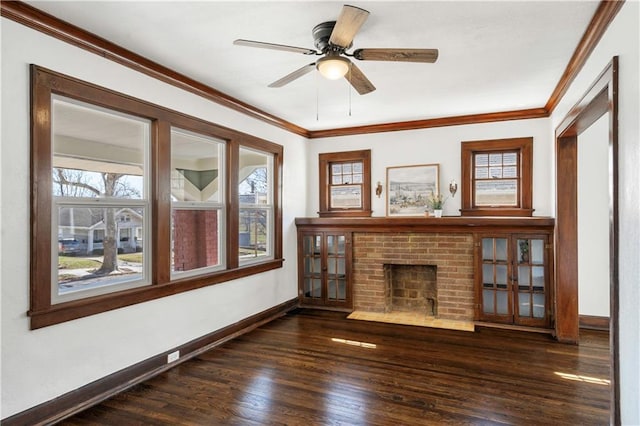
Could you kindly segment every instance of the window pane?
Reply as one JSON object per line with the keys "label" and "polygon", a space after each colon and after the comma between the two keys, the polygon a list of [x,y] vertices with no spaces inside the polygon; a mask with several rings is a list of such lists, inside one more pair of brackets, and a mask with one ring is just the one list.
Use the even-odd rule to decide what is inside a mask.
{"label": "window pane", "polygon": [[517,178],[518,176],[517,167],[504,167],[503,170],[503,176],[501,177],[508,178]]}
{"label": "window pane", "polygon": [[531,262],[535,264],[542,264],[544,261],[544,240],[538,239],[531,239]]}
{"label": "window pane", "polygon": [[533,294],[533,317],[536,318],[544,318],[545,314],[545,298],[544,294]]}
{"label": "window pane", "polygon": [[517,165],[518,152],[511,152],[509,153],[504,153],[503,156],[503,163],[505,166],[510,165]]}
{"label": "window pane", "polygon": [[54,97],[52,103],[52,148],[53,152],[52,189],[54,196],[93,198],[100,197],[128,198],[140,199],[145,197],[144,176],[145,150],[149,140],[149,121],[60,97]]}
{"label": "window pane", "polygon": [[479,206],[489,206],[498,205],[517,206],[517,180],[499,180],[495,181],[475,181],[475,204]]}
{"label": "window pane", "polygon": [[497,238],[495,239],[496,247],[496,260],[499,261],[506,261],[507,259],[507,239],[505,238]]}
{"label": "window pane", "polygon": [[520,317],[531,317],[531,306],[530,301],[531,297],[530,293],[520,292],[518,295],[519,306],[518,307]]}
{"label": "window pane", "polygon": [[505,265],[496,265],[496,285],[497,283],[499,288],[506,288],[507,280],[507,266]]}
{"label": "window pane", "polygon": [[485,260],[494,260],[493,245],[494,238],[483,238],[482,241],[482,259]]}
{"label": "window pane", "polygon": [[486,166],[489,164],[488,155],[489,154],[479,154],[475,155],[475,162],[476,166]]}
{"label": "window pane", "polygon": [[486,167],[477,167],[475,170],[475,178],[478,179],[487,179],[489,176],[489,169]]}
{"label": "window pane", "polygon": [[240,208],[239,233],[239,253],[240,259],[245,259],[260,258],[270,256],[270,234],[269,236],[270,220],[269,209],[244,209]]}
{"label": "window pane", "polygon": [[177,129],[171,131],[171,188],[173,201],[206,202],[222,202],[223,178],[222,170],[224,147],[224,142]]}
{"label": "window pane", "polygon": [[494,296],[495,292],[494,290],[483,290],[483,312],[485,313],[494,314],[495,312]]}
{"label": "window pane", "polygon": [[496,313],[499,314],[504,315],[509,313],[508,295],[507,292],[503,291],[497,291],[496,294]]}
{"label": "window pane", "polygon": [[56,268],[57,295],[62,295],[133,282],[141,282],[145,279],[144,256],[144,208],[124,208],[116,207],[100,208],[77,206],[62,206],[57,209],[57,239],[54,254],[54,264]]}
{"label": "window pane", "polygon": [[171,263],[173,272],[185,271],[221,265],[219,249],[220,245],[220,215],[218,210],[174,209],[172,213],[172,250]]}
{"label": "window pane", "polygon": [[492,166],[501,166],[502,164],[502,155],[501,153],[497,153],[495,154],[490,154],[489,157],[489,164]]}
{"label": "window pane", "polygon": [[241,204],[271,204],[271,170],[272,156],[256,151],[240,148],[239,171],[239,195]]}
{"label": "window pane", "polygon": [[492,264],[483,264],[483,283],[488,284],[494,284],[494,269]]}

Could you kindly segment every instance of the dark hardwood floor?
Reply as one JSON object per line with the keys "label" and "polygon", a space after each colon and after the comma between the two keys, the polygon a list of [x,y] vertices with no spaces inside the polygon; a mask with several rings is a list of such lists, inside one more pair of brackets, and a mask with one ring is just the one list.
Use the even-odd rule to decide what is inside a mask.
{"label": "dark hardwood floor", "polygon": [[607,425],[609,420],[609,356],[607,332],[583,331],[580,346],[559,344],[546,335],[485,328],[473,333],[347,320],[345,314],[310,310],[299,310],[209,351],[123,393],[64,421],[65,425],[436,425],[444,424],[581,425]]}

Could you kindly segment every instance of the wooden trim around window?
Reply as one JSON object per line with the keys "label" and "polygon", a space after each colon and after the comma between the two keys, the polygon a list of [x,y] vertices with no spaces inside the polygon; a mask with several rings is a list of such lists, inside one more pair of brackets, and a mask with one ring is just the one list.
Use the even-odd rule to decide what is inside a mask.
{"label": "wooden trim around window", "polygon": [[[461,212],[463,216],[532,216],[534,210],[532,206],[533,160],[533,137],[516,138],[461,142],[461,195],[462,205]],[[474,201],[473,177],[474,173],[473,155],[481,153],[504,152],[502,151],[519,151],[519,173],[518,206],[484,206],[476,207]]]}
{"label": "wooden trim around window", "polygon": [[[283,267],[281,177],[283,162],[283,149],[281,145],[230,129],[54,72],[32,64],[31,69],[31,193],[30,306],[31,328],[35,329],[227,281]],[[151,120],[150,193],[152,241],[151,250],[153,261],[150,278],[151,285],[55,304],[51,303],[52,270],[51,266],[52,235],[51,210],[52,206],[51,103],[52,93]],[[171,140],[170,131],[172,126],[224,140],[227,145],[227,189],[227,266],[225,270],[171,281],[170,265],[171,229],[170,171],[171,167]],[[236,163],[240,145],[260,150],[274,156],[273,194],[274,212],[273,258],[241,267],[237,259],[238,247],[238,204],[237,189],[238,183]]]}
{"label": "wooden trim around window", "polygon": [[[371,206],[371,150],[360,150],[356,151],[352,151],[328,153],[319,153],[319,211],[318,213],[320,217],[370,217],[372,213]],[[361,161],[363,165],[362,204],[362,208],[358,209],[332,209],[330,206],[330,193],[329,189],[330,185],[330,174],[329,167],[334,163],[350,162]]]}

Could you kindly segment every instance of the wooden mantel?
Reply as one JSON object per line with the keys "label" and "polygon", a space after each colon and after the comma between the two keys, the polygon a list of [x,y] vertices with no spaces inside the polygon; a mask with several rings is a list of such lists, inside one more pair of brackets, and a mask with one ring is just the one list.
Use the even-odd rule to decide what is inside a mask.
{"label": "wooden mantel", "polygon": [[501,231],[502,232],[516,232],[524,230],[531,231],[537,229],[552,230],[555,224],[555,219],[550,217],[472,217],[451,216],[442,218],[428,217],[374,217],[352,218],[296,218],[295,223],[298,228],[310,226],[319,228],[338,229],[354,232],[444,232],[467,233]]}

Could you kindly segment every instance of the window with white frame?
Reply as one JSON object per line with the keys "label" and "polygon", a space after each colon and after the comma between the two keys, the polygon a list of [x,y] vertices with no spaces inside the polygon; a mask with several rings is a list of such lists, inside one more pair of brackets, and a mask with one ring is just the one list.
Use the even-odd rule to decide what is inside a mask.
{"label": "window with white frame", "polygon": [[[30,327],[35,329],[260,273],[282,267],[282,228],[281,183],[283,146],[36,66],[31,65],[31,170]],[[242,237],[243,249],[238,248]]]}
{"label": "window with white frame", "polygon": [[239,155],[238,186],[239,206],[239,259],[241,263],[245,263],[273,257],[273,217],[274,213],[273,198],[273,155],[265,152],[240,146]]}
{"label": "window with white frame", "polygon": [[52,184],[52,274],[57,285],[52,286],[52,301],[58,302],[91,296],[143,285],[150,284],[148,268],[148,252],[144,250],[144,242],[137,235],[149,235],[149,213],[148,162],[150,139],[150,121],[59,96],[53,96],[52,101]]}
{"label": "window with white frame", "polygon": [[172,223],[171,261],[172,273],[177,277],[218,270],[225,266],[225,249],[224,242],[225,216],[224,141],[174,128],[171,133],[171,177]]}

